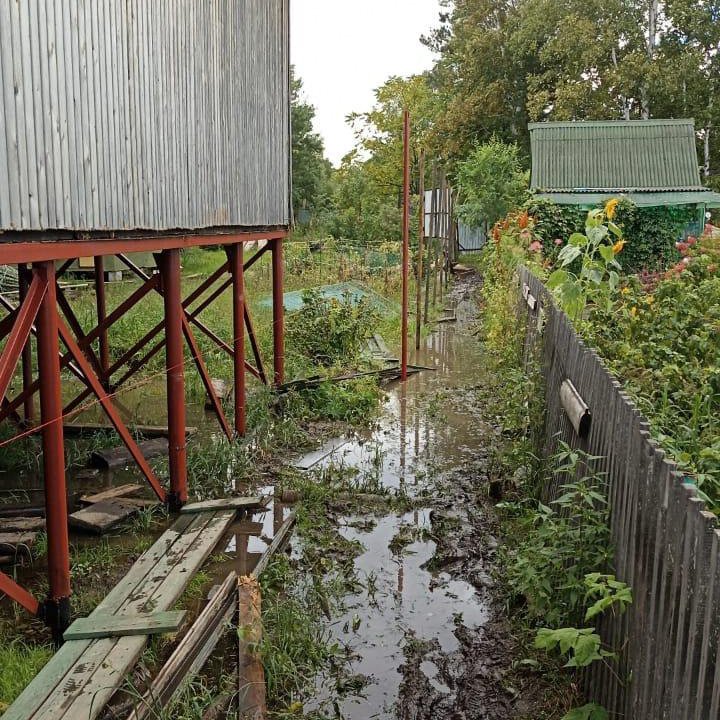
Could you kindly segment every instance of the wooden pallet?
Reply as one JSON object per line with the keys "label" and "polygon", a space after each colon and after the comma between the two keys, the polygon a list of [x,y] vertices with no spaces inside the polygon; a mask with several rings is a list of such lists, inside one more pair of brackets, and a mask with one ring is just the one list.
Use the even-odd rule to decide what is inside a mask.
{"label": "wooden pallet", "polygon": [[[67,641],[4,714],[2,720],[95,720],[137,662],[148,639],[148,635],[129,636]],[[209,556],[236,516],[235,509],[215,512],[182,515],[132,567],[125,577],[98,606],[89,617],[106,621],[109,616],[116,616],[126,622],[128,617],[145,616],[171,610],[193,577]]]}

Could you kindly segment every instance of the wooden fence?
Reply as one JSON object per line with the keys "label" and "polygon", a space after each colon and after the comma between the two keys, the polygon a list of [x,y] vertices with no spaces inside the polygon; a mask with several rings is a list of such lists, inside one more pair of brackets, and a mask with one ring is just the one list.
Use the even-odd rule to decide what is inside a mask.
{"label": "wooden fence", "polygon": [[[567,316],[554,305],[548,290],[525,268],[520,269],[521,307],[527,318],[525,362],[542,361],[546,396],[545,457],[552,455],[559,440],[600,458],[598,470],[606,473],[616,576],[633,588],[634,603],[625,615],[604,617],[599,630],[605,644],[620,652],[618,662],[593,663],[586,676],[587,699],[605,706],[612,716],[637,720],[714,720],[720,717],[720,531],[715,516],[707,511],[695,488],[650,436],[648,423],[594,350],[586,346],[575,332]],[[585,440],[577,435],[560,401],[560,388],[566,379],[571,381],[592,412],[591,428]],[[558,486],[547,488],[548,500],[557,497]]]}

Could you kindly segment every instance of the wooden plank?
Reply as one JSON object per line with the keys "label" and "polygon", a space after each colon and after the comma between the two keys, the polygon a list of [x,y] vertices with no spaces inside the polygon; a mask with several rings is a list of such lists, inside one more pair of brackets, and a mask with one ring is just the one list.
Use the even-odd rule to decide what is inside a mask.
{"label": "wooden plank", "polygon": [[[233,393],[233,383],[223,379],[213,378],[211,381],[212,386],[216,394],[221,401],[228,401]],[[205,404],[207,409],[211,409],[213,406],[211,401],[208,397]]]}
{"label": "wooden plank", "polygon": [[267,717],[265,675],[259,648],[262,638],[261,596],[257,579],[245,577],[238,580],[238,627],[237,631],[238,643],[238,720],[263,720]]}
{"label": "wooden plank", "polygon": [[45,520],[41,517],[17,517],[13,518],[8,518],[0,519],[0,533],[6,533],[36,531],[44,530],[45,526]]}
{"label": "wooden plank", "polygon": [[296,521],[296,514],[293,510],[275,534],[271,544],[263,554],[251,573],[251,577],[258,579],[267,568],[273,556],[282,550],[290,539],[290,535]]}
{"label": "wooden plank", "polygon": [[137,507],[116,501],[103,501],[91,505],[73,513],[68,517],[71,525],[100,534],[109,530],[138,512]]}
{"label": "wooden plank", "polygon": [[194,503],[187,505],[182,508],[181,513],[186,514],[190,514],[203,513],[222,510],[237,510],[264,509],[268,503],[269,499],[259,496],[247,497],[228,498],[212,500]]}
{"label": "wooden plank", "polygon": [[177,632],[186,614],[185,611],[168,611],[134,616],[93,615],[75,620],[63,635],[64,641],[76,640],[171,633]]}
{"label": "wooden plank", "polygon": [[204,649],[214,640],[216,645],[234,609],[237,584],[237,576],[233,571],[214,593],[210,600],[153,681],[146,695],[126,720],[140,720],[148,715],[153,716],[170,702],[172,698],[190,678],[191,669]]}
{"label": "wooden plank", "polygon": [[95,494],[81,496],[80,502],[87,504],[93,504],[118,498],[133,494],[143,489],[143,486],[138,484],[126,484],[105,490]]}
{"label": "wooden plank", "polygon": [[[130,615],[142,612],[167,610],[177,601],[197,570],[208,557],[234,517],[234,512],[190,515],[190,523],[182,533],[168,539],[171,546],[149,570],[140,585],[126,584],[111,599],[114,606],[120,597],[117,615]],[[78,666],[51,695],[35,715],[32,720],[48,720],[59,717],[53,708],[61,707],[61,717],[67,720],[95,720],[140,656],[147,638],[142,635],[86,641],[72,641],[91,643]],[[95,612],[106,610],[101,602]]]}
{"label": "wooden plank", "polygon": [[318,449],[310,453],[305,455],[297,461],[293,462],[293,466],[301,470],[309,470],[323,460],[348,443],[349,439],[341,437],[342,438],[334,438],[325,443]]}
{"label": "wooden plank", "polygon": [[[88,424],[72,423],[64,425],[64,433],[65,437],[76,437],[90,435],[102,432],[115,433],[115,429],[113,426],[104,424]],[[150,439],[168,437],[168,430],[167,426],[134,425],[128,428],[133,434],[139,436]],[[186,427],[186,434],[189,438],[197,432],[197,427]]]}
{"label": "wooden plank", "polygon": [[34,544],[37,537],[37,532],[4,532],[0,534],[0,550],[3,554],[14,553],[21,551],[29,554],[31,548]]}
{"label": "wooden plank", "polygon": [[[135,461],[126,446],[122,446],[110,449],[99,450],[92,453],[90,462],[92,466],[102,469],[108,469],[123,468]],[[138,447],[143,456],[147,459],[160,456],[168,453],[168,442],[167,438],[155,438],[138,443]]]}

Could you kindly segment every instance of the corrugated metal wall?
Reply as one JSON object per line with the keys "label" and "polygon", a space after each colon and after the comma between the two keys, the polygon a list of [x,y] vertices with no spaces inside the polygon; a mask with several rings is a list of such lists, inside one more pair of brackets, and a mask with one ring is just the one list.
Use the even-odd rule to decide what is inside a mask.
{"label": "corrugated metal wall", "polygon": [[290,151],[289,88],[289,0],[0,0],[0,229],[33,230],[55,229],[102,230],[200,228],[216,226],[286,225],[289,221]]}

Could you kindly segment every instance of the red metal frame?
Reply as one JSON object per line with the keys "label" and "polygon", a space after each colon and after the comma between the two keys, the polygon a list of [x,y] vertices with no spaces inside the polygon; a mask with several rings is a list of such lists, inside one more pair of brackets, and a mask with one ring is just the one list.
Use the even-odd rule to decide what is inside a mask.
{"label": "red metal frame", "polygon": [[[244,233],[232,232],[191,235],[133,236],[84,239],[69,238],[43,242],[26,240],[22,236],[1,245],[4,262],[18,265],[20,296],[17,308],[0,294],[0,306],[8,312],[0,321],[0,342],[5,342],[0,353],[0,419],[22,423],[17,411],[23,406],[25,423],[21,433],[42,432],[48,549],[49,594],[42,604],[6,574],[0,573],[0,590],[33,614],[44,616],[59,638],[70,619],[70,581],[63,420],[94,395],[157,496],[177,508],[188,499],[184,378],[186,342],[220,425],[229,439],[246,434],[246,372],[267,384],[267,377],[248,306],[244,275],[269,249],[272,253],[274,382],[279,385],[284,380],[283,261],[282,241],[287,234],[285,229]],[[112,395],[164,347],[166,356],[170,481],[169,492],[161,485],[121,417]],[[111,360],[109,334],[114,324],[153,291],[163,295],[164,319],[115,362]],[[77,257],[94,256],[97,325],[85,332],[57,281]],[[225,416],[194,333],[194,327],[233,358],[235,407],[232,427]],[[229,259],[183,299],[181,294],[180,249],[203,245],[225,246]],[[144,283],[109,313],[105,291],[104,255],[117,255]],[[233,291],[233,338],[227,342],[200,320],[201,313],[229,288]],[[63,409],[60,392],[61,370],[69,369],[86,387]],[[150,277],[124,255],[140,251],[156,251],[160,273]],[[23,387],[13,398],[5,397],[21,359]],[[245,242],[269,241],[245,262]],[[36,336],[38,378],[33,378],[32,336]],[[35,418],[33,399],[40,392],[40,424],[31,426]],[[249,341],[256,368],[245,359],[246,337]],[[140,364],[135,359],[140,352],[145,352]],[[122,371],[122,376],[113,383],[113,376]]]}

